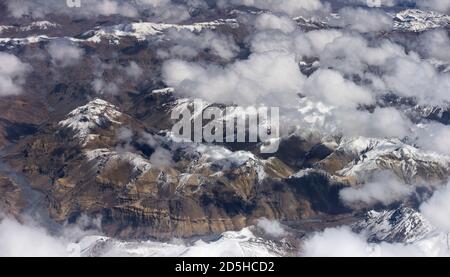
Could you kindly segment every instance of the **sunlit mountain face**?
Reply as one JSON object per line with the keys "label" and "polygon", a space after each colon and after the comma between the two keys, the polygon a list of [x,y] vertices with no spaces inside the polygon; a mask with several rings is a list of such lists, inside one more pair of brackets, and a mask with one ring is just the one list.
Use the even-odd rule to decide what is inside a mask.
{"label": "sunlit mountain face", "polygon": [[279,256],[449,256],[448,237],[450,230],[450,187],[448,180],[450,169],[450,2],[445,0],[338,0],[184,1],[159,0],[116,1],[108,0],[54,1],[0,1],[0,256],[161,256],[165,257],[220,256],[270,257]]}

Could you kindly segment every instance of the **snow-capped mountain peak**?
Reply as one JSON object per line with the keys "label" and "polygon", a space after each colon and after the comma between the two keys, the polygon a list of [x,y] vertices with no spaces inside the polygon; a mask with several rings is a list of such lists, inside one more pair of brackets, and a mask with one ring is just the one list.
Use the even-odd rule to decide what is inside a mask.
{"label": "snow-capped mountain peak", "polygon": [[403,31],[420,32],[430,29],[449,26],[450,22],[450,16],[431,11],[425,11],[417,9],[407,9],[396,14],[394,20],[394,24],[395,28]]}
{"label": "snow-capped mountain peak", "polygon": [[410,208],[402,207],[395,210],[376,212],[378,211],[369,211],[363,221],[359,222],[353,226],[354,230],[358,232],[365,232],[369,239],[369,241],[375,242],[379,242],[383,241],[393,243],[412,243],[420,240],[432,233],[435,229],[420,213]]}
{"label": "snow-capped mountain peak", "polygon": [[382,169],[390,170],[401,173],[401,177],[408,182],[412,181],[420,172],[427,172],[428,176],[424,177],[440,176],[446,172],[450,164],[450,160],[447,156],[425,151],[404,143],[397,139],[379,139],[359,137],[355,138],[342,139],[338,150],[351,155],[356,155],[357,159],[353,161],[337,173],[341,175],[346,176],[354,176],[359,177],[371,172]]}
{"label": "snow-capped mountain peak", "polygon": [[97,128],[107,126],[111,124],[120,124],[122,123],[116,120],[123,114],[118,111],[116,107],[108,102],[97,98],[85,105],[77,108],[68,114],[65,120],[59,122],[59,125],[63,127],[72,129],[75,133],[75,137],[79,139],[82,143],[86,144],[93,136],[92,132]]}

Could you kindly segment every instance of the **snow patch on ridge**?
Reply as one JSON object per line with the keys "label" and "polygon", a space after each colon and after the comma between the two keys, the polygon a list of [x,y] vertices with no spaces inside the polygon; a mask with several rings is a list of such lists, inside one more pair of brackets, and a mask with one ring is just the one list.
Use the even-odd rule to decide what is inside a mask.
{"label": "snow patch on ridge", "polygon": [[109,163],[116,161],[123,161],[128,163],[133,166],[133,171],[142,174],[150,170],[152,167],[151,163],[140,155],[130,152],[121,153],[107,149],[99,149],[89,150],[85,152],[86,158],[87,156],[88,161],[94,161],[97,167],[101,169],[107,167]]}
{"label": "snow patch on ridge", "polygon": [[194,23],[189,25],[146,22],[129,23],[116,25],[107,27],[100,27],[94,30],[89,31],[82,35],[84,37],[89,37],[85,40],[88,41],[98,43],[105,39],[109,40],[110,43],[119,44],[121,37],[133,37],[139,40],[144,40],[151,36],[162,35],[167,29],[186,30],[193,32],[199,32],[205,29],[214,29],[222,25],[228,25],[235,28],[239,25],[235,19],[229,19],[225,20],[218,20],[210,22]]}
{"label": "snow patch on ridge", "polygon": [[19,26],[6,25],[0,26],[0,33],[5,32],[3,31],[8,31],[25,32],[37,30],[46,30],[52,28],[56,28],[60,26],[59,24],[54,23],[47,21],[35,21],[37,22],[33,22],[28,25],[17,27]]}

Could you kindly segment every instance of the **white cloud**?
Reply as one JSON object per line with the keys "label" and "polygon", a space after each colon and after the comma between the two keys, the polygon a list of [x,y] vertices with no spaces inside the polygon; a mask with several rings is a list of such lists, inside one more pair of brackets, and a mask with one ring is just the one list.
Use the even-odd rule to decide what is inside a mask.
{"label": "white cloud", "polygon": [[25,75],[32,69],[29,65],[20,61],[17,57],[11,54],[0,52],[0,96],[16,95],[22,93],[22,86],[25,82]]}
{"label": "white cloud", "polygon": [[12,219],[6,218],[0,221],[0,256],[7,257],[56,257],[69,256],[69,252],[67,249],[67,245],[62,241],[49,235],[46,230],[35,225],[23,225]]}
{"label": "white cloud", "polygon": [[361,104],[373,104],[375,100],[371,93],[368,89],[359,86],[349,80],[345,80],[339,72],[326,69],[324,70],[320,69],[307,79],[303,88],[302,93],[311,98],[329,105],[341,107],[356,107]]}
{"label": "white cloud", "polygon": [[91,219],[84,215],[81,216],[74,225],[68,225],[64,224],[56,234],[51,234],[43,227],[33,219],[25,215],[21,217],[20,222],[13,218],[3,215],[0,211],[0,257],[56,257],[81,256],[81,248],[76,243],[81,238],[91,236],[97,234],[100,227],[101,218]]}
{"label": "white cloud", "polygon": [[[309,81],[311,87],[306,87],[306,92],[325,89],[328,93],[321,93],[324,96],[333,96],[329,91],[338,90],[344,94],[335,94],[336,98],[328,99],[325,104],[333,105],[346,104],[346,100],[350,100],[347,105],[351,106],[359,101],[363,104],[372,103],[375,96],[393,92],[400,96],[415,97],[422,104],[437,104],[450,100],[448,95],[450,80],[450,75],[438,73],[436,69],[429,63],[420,59],[416,53],[412,52],[407,54],[404,48],[388,40],[381,40],[374,43],[357,34],[330,30],[313,31],[306,33],[297,30],[290,33],[285,33],[278,30],[264,30],[258,32],[251,37],[251,49],[253,53],[264,53],[272,51],[278,51],[295,55],[297,62],[301,62],[305,57],[313,58],[318,56],[321,70],[312,76]],[[446,38],[441,35],[434,40],[436,45],[430,53],[442,58],[446,56],[445,45]],[[341,76],[351,77],[358,76],[364,86],[357,86],[338,77],[340,72]],[[326,79],[324,75],[328,75],[339,84],[334,90],[334,85],[322,81]],[[339,72],[332,75],[326,68],[332,69]],[[310,93],[309,96],[318,96],[320,93]],[[321,79],[320,82],[313,82],[314,79]],[[345,96],[341,100],[337,96]],[[350,85],[353,89],[347,90]]]}
{"label": "white cloud", "polygon": [[385,13],[379,10],[374,10],[359,8],[351,8],[347,7],[340,10],[339,13],[340,16],[339,19],[333,20],[330,23],[335,26],[357,31],[363,33],[385,31],[390,31],[393,27],[393,21],[392,17]]}
{"label": "white cloud", "polygon": [[330,67],[343,73],[348,74],[361,74],[367,70],[369,66],[383,66],[391,59],[395,57],[402,57],[406,56],[404,48],[387,40],[380,41],[378,46],[371,46],[367,40],[359,35],[347,34],[333,40],[333,43],[328,43],[320,54],[321,67]]}
{"label": "white cloud", "polygon": [[418,52],[419,51],[424,54],[425,58],[432,58],[446,62],[450,62],[450,38],[445,30],[432,30],[434,31],[429,31],[420,36],[420,40]]}
{"label": "white cloud", "polygon": [[257,222],[256,226],[261,229],[268,235],[275,237],[282,237],[287,235],[288,233],[287,232],[279,222],[279,221],[274,220],[270,220],[266,218],[259,218]]}
{"label": "white cloud", "polygon": [[445,13],[449,13],[450,11],[450,1],[444,0],[416,0],[416,2],[420,7],[432,9],[437,11]]}
{"label": "white cloud", "polygon": [[[96,93],[101,94],[109,94],[116,95],[119,93],[120,89],[117,83],[115,82],[109,82],[102,79],[96,78],[91,83],[92,87]],[[116,80],[119,81],[121,80]]]}
{"label": "white cloud", "polygon": [[291,33],[289,27],[282,27],[280,24],[279,28],[284,28],[283,30],[273,27],[268,27],[260,30],[251,36],[251,49],[253,53],[260,53],[272,51],[282,51],[288,53],[296,54],[296,60],[301,61],[305,57],[311,57],[309,58],[319,57],[320,54],[326,46],[337,38],[343,35],[340,31],[332,30],[316,30],[305,33],[299,30],[293,30]]}
{"label": "white cloud", "polygon": [[364,238],[354,233],[348,227],[343,227],[338,229],[327,229],[321,233],[317,233],[306,241],[303,246],[303,251],[304,256],[317,257],[348,257],[369,256],[373,249],[369,246],[367,244]]}
{"label": "white cloud", "polygon": [[431,198],[420,206],[420,211],[431,224],[442,231],[446,233],[450,233],[450,197],[450,185],[448,184],[435,192]]}
{"label": "white cloud", "polygon": [[94,11],[99,15],[106,15],[106,16],[110,15],[119,14],[124,16],[133,17],[137,15],[137,11],[136,8],[126,3],[120,3],[116,1],[112,0],[97,0],[93,1],[91,0],[86,3],[83,3],[83,6],[87,6]]}
{"label": "white cloud", "polygon": [[127,76],[134,80],[138,80],[144,73],[143,69],[135,62],[133,60],[128,66],[123,68]]}
{"label": "white cloud", "polygon": [[450,254],[446,244],[440,237],[435,237],[412,244],[390,243],[383,242],[378,244],[371,243],[367,243],[367,238],[362,235],[352,232],[349,227],[340,227],[338,228],[330,228],[315,234],[305,241],[302,252],[303,256],[318,257],[423,257],[446,256]]}
{"label": "white cloud", "polygon": [[35,18],[41,18],[51,13],[71,15],[86,15],[90,16],[95,15],[110,15],[117,14],[125,16],[137,16],[137,9],[125,1],[103,0],[81,0],[82,7],[76,9],[70,8],[66,5],[66,1],[52,0],[7,0],[7,7],[12,16],[19,18],[25,16],[31,16]]}
{"label": "white cloud", "polygon": [[214,65],[209,65],[203,66],[198,64],[175,60],[166,61],[163,67],[163,76],[166,84],[175,88],[177,93],[183,96],[198,98],[211,102],[230,104],[233,103],[242,106],[248,106],[261,104],[265,104],[271,106],[290,106],[295,103],[299,90],[303,84],[304,78],[300,71],[294,55],[277,52],[266,52],[268,53],[253,54],[246,60],[241,60],[229,65],[222,67]]}
{"label": "white cloud", "polygon": [[296,112],[288,113],[283,121],[291,123],[287,126],[298,126],[299,130],[303,130],[302,133],[307,130],[314,132],[318,132],[325,136],[328,135],[342,135],[350,137],[356,137],[360,136],[374,138],[398,138],[402,139],[411,134],[412,122],[401,112],[394,108],[377,108],[372,112],[362,109],[358,109],[346,107],[335,107],[311,100],[306,97],[300,100],[299,107]]}
{"label": "white cloud", "polygon": [[446,155],[450,155],[450,140],[448,139],[450,136],[450,126],[445,125],[438,123],[430,123],[420,126],[415,132],[417,139],[416,143],[421,149],[432,151],[437,153]]}
{"label": "white cloud", "polygon": [[53,41],[47,46],[47,50],[51,58],[54,65],[64,67],[76,65],[81,59],[84,53],[84,51],[77,46],[65,41]]}
{"label": "white cloud", "polygon": [[334,30],[314,30],[316,31],[311,31],[307,33],[305,35],[311,45],[311,47],[313,51],[310,57],[319,56],[320,53],[324,50],[326,46],[332,43],[336,39],[344,35],[342,32]]}
{"label": "white cloud", "polygon": [[[87,254],[110,257],[236,257],[249,256],[268,257],[276,255],[264,243],[254,244],[256,237],[249,228],[236,232],[227,232],[218,240],[207,242],[200,240],[193,241],[186,243],[182,240],[173,240],[169,242],[145,241],[121,241],[99,235],[95,228],[99,227],[99,219],[89,219],[83,215],[75,226],[62,226],[62,230],[56,235],[51,234],[45,229],[32,220],[28,218],[22,223],[10,218],[0,219],[0,257],[79,257]],[[98,248],[99,245],[108,247]],[[88,231],[89,226],[94,229]]]}
{"label": "white cloud", "polygon": [[285,33],[290,33],[294,31],[297,27],[297,26],[296,22],[291,19],[290,17],[286,16],[279,16],[274,14],[268,13],[264,13],[260,15],[255,19],[255,25],[256,29],[261,30],[279,30]]}
{"label": "white cloud", "polygon": [[327,119],[330,125],[336,125],[339,130],[344,134],[348,136],[362,136],[376,138],[403,138],[409,134],[412,123],[401,112],[394,108],[377,108],[374,112],[370,113],[366,111],[337,109],[333,111]]}
{"label": "white cloud", "polygon": [[94,66],[93,73],[94,78],[91,82],[92,89],[99,94],[109,94],[116,95],[123,91],[130,90],[129,84],[136,87],[144,78],[145,69],[141,67],[136,61],[130,61],[128,65],[122,65],[114,63],[105,63],[96,56],[92,56],[92,62]]}
{"label": "white cloud", "polygon": [[391,61],[387,66],[386,73],[383,77],[383,79],[386,84],[387,88],[391,90],[400,96],[416,98],[419,104],[426,104],[441,105],[443,101],[450,101],[450,74],[438,73],[435,67],[429,63],[418,58],[403,57],[392,59]]}
{"label": "white cloud", "polygon": [[413,186],[401,183],[393,173],[389,172],[381,172],[375,174],[371,180],[359,187],[351,187],[342,189],[339,194],[342,201],[347,205],[351,207],[370,207],[379,203],[386,205],[388,205],[400,200],[404,199],[411,194],[414,190]]}
{"label": "white cloud", "polygon": [[185,20],[190,18],[189,9],[195,7],[200,7],[205,5],[204,1],[199,0],[195,1],[188,1],[183,4],[175,4],[176,1],[164,0],[136,0],[137,6],[135,7],[139,10],[145,10],[144,15],[146,14],[151,18],[164,21],[172,21],[177,22]]}
{"label": "white cloud", "polygon": [[126,127],[122,127],[118,130],[117,139],[120,141],[129,143],[131,140],[133,136],[133,134],[132,130]]}
{"label": "white cloud", "polygon": [[158,167],[168,167],[173,166],[174,163],[172,159],[172,153],[168,150],[164,148],[160,147],[155,148],[155,152],[151,155],[150,159],[150,163],[154,166]]}
{"label": "white cloud", "polygon": [[6,0],[7,7],[12,16],[19,18],[25,16],[30,16],[34,18],[41,18],[51,14],[63,14],[69,16],[78,16],[89,17],[102,16],[119,15],[127,17],[135,17],[142,16],[158,20],[177,21],[181,21],[189,18],[189,8],[205,5],[202,0],[192,1],[188,1],[187,4],[176,4],[169,0],[138,0],[134,1],[118,0],[81,0],[81,8],[69,8],[64,0]]}
{"label": "white cloud", "polygon": [[221,34],[219,34],[209,30],[204,31],[198,34],[192,32],[187,30],[182,30],[170,29],[165,36],[167,40],[174,42],[174,45],[168,49],[160,49],[159,53],[161,57],[180,58],[195,58],[201,51],[210,50],[212,54],[227,60],[234,58],[239,51],[239,48],[232,37]]}
{"label": "white cloud", "polygon": [[45,9],[42,5],[41,7],[36,3],[30,1],[22,0],[7,0],[6,3],[7,8],[13,17],[19,18],[25,15],[30,15],[34,17],[41,17],[45,14]]}

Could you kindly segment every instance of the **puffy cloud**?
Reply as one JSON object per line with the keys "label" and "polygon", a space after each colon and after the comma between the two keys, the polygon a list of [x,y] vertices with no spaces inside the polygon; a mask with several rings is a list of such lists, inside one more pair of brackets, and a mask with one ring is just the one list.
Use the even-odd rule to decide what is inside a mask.
{"label": "puffy cloud", "polygon": [[275,237],[282,237],[287,235],[288,234],[281,224],[277,221],[270,220],[266,218],[262,218],[257,221],[257,222],[256,226],[264,231],[267,235]]}
{"label": "puffy cloud", "polygon": [[450,2],[445,0],[416,0],[416,2],[419,6],[419,7],[432,9],[437,11],[446,13],[450,12]]}
{"label": "puffy cloud", "polygon": [[134,80],[138,80],[144,73],[143,69],[135,62],[133,61],[126,67],[124,67],[124,70],[127,76]]}
{"label": "puffy cloud", "polygon": [[331,126],[327,127],[332,130],[335,125],[344,135],[351,136],[361,136],[377,138],[389,138],[394,137],[399,138],[403,138],[409,134],[412,123],[401,112],[394,108],[377,108],[372,114],[366,111],[337,109],[332,112],[327,121]]}
{"label": "puffy cloud", "polygon": [[450,186],[448,183],[446,186],[436,191],[431,198],[420,206],[420,210],[423,215],[429,220],[431,224],[439,229],[444,232],[450,233],[450,216],[449,218],[450,210],[450,201],[449,203],[450,195]]}
{"label": "puffy cloud", "polygon": [[256,29],[261,30],[279,30],[285,33],[290,33],[294,31],[297,27],[297,26],[296,22],[291,19],[290,17],[286,16],[279,16],[274,14],[268,13],[264,13],[260,15],[255,19],[255,25]]}
{"label": "puffy cloud", "polygon": [[172,159],[172,153],[168,150],[164,148],[160,147],[157,147],[155,151],[150,158],[150,162],[153,166],[160,167],[166,167],[173,166],[174,163]]}
{"label": "puffy cloud", "polygon": [[227,60],[234,58],[239,51],[239,48],[232,37],[221,34],[219,34],[209,30],[204,31],[198,34],[192,32],[187,30],[180,30],[172,29],[167,32],[166,37],[169,41],[173,41],[175,45],[166,50],[159,49],[159,55],[163,57],[193,58],[197,56],[201,51],[208,50],[213,54]]}
{"label": "puffy cloud", "polygon": [[295,100],[304,81],[304,77],[301,73],[298,65],[296,62],[294,55],[277,52],[266,52],[268,53],[253,54],[246,60],[241,60],[229,65],[222,67],[214,65],[209,65],[203,66],[198,64],[175,60],[166,61],[163,67],[163,76],[166,84],[175,88],[177,93],[183,96],[198,98],[211,102],[230,104],[233,103],[242,106],[248,106],[262,104],[266,104],[270,106],[280,106],[287,107],[295,104]]}
{"label": "puffy cloud", "polygon": [[137,11],[136,8],[126,3],[120,3],[116,1],[110,0],[96,0],[94,1],[88,1],[87,3],[83,3],[82,6],[87,6],[94,11],[99,15],[104,15],[106,16],[110,15],[119,14],[124,16],[133,17],[137,15]]}
{"label": "puffy cloud", "polygon": [[[134,257],[138,256],[147,257],[228,257],[255,256],[272,256],[276,254],[263,244],[254,244],[255,236],[248,227],[238,232],[226,232],[223,237],[218,240],[209,242],[198,240],[187,243],[175,239],[170,242],[144,241],[121,241],[101,236],[95,230],[99,220],[92,220],[82,216],[75,226],[63,226],[61,231],[56,235],[49,234],[47,230],[28,218],[24,223],[20,223],[13,219],[7,218],[0,220],[0,257],[77,257],[89,254],[111,257]],[[98,248],[98,241],[103,246],[107,247]]]}
{"label": "puffy cloud", "polygon": [[29,65],[20,61],[16,56],[6,53],[0,52],[0,96],[16,95],[22,93],[22,86],[25,82],[25,76],[31,69]]}
{"label": "puffy cloud", "polygon": [[142,10],[143,15],[153,18],[157,20],[178,22],[190,18],[189,9],[195,7],[200,7],[206,5],[202,0],[192,1],[183,1],[187,4],[181,4],[179,0],[177,4],[174,3],[178,1],[164,0],[136,0],[136,9]]}
{"label": "puffy cloud", "polygon": [[[407,54],[404,48],[387,40],[383,40],[376,42],[370,42],[362,36],[348,33],[330,30],[313,31],[306,33],[295,31],[287,34],[278,30],[264,30],[253,35],[251,39],[251,50],[255,53],[264,53],[272,51],[279,51],[296,55],[296,61],[300,62],[306,57],[318,57],[321,69],[332,68],[348,78],[358,76],[357,80],[361,80],[363,86],[350,85],[354,89],[345,94],[346,97],[342,99],[343,104],[352,95],[355,101],[360,96],[365,96],[364,100],[360,98],[362,104],[373,102],[368,92],[372,90],[374,94],[384,94],[391,92],[407,97],[414,97],[422,104],[432,104],[441,103],[448,100],[449,83],[447,74],[439,74],[435,68],[427,62],[420,60],[419,56],[413,52]],[[313,82],[314,79],[326,80],[325,75],[334,75],[334,80],[339,80],[340,85],[335,88],[343,88],[352,83],[343,80],[336,74],[323,71],[311,79],[310,83],[315,83],[306,89],[310,91],[316,90],[315,86],[321,87],[329,91],[333,91],[332,85],[322,82]],[[338,99],[332,99],[326,103],[331,104]],[[353,93],[355,88],[364,93]],[[441,58],[446,52],[440,51]],[[328,93],[321,93],[326,96],[334,94]],[[349,102],[349,106],[354,105],[354,102]],[[445,40],[442,41],[441,45],[445,45]],[[435,55],[439,54],[435,51]]]}
{"label": "puffy cloud", "polygon": [[311,130],[314,132],[319,132],[324,135],[341,135],[353,137],[361,136],[375,138],[404,138],[411,134],[412,122],[401,112],[394,108],[377,108],[372,112],[363,109],[359,109],[344,107],[335,107],[323,104],[322,102],[316,102],[305,97],[301,99],[297,113],[289,113],[285,121],[298,126],[302,130]]}
{"label": "puffy cloud", "polygon": [[364,238],[354,233],[348,227],[341,227],[343,228],[327,229],[323,233],[318,233],[306,240],[303,246],[303,252],[304,256],[317,257],[354,257],[369,256],[373,250],[368,246]]}
{"label": "puffy cloud", "polygon": [[425,150],[432,151],[441,154],[450,155],[450,142],[448,138],[450,137],[450,126],[445,125],[438,123],[431,123],[420,126],[415,132],[417,136],[416,145]]}
{"label": "puffy cloud", "polygon": [[284,25],[280,23],[275,24],[273,23],[265,23],[264,29],[262,26],[258,28],[256,33],[251,36],[250,44],[253,53],[259,53],[271,51],[283,51],[283,52],[295,54],[297,61],[301,61],[303,58],[308,57],[312,58],[319,57],[320,54],[328,44],[333,42],[337,38],[343,35],[342,32],[335,30],[316,30],[305,33],[299,30],[288,27],[287,23]]}
{"label": "puffy cloud", "polygon": [[133,134],[132,130],[126,127],[121,127],[118,132],[117,137],[118,140],[125,142],[128,144],[129,144],[133,136]]}
{"label": "puffy cloud", "polygon": [[450,96],[448,92],[450,91],[450,74],[438,73],[435,67],[429,63],[416,58],[404,57],[393,59],[387,66],[385,75],[382,77],[388,89],[400,96],[416,98],[419,104],[428,104],[441,105],[443,101],[450,101]]}
{"label": "puffy cloud", "polygon": [[429,239],[425,241],[412,244],[388,243],[383,242],[378,244],[371,243],[367,243],[367,238],[362,235],[352,232],[349,227],[341,227],[337,228],[330,228],[315,234],[305,241],[302,253],[304,256],[317,257],[422,257],[447,256],[450,254],[446,244],[439,237]]}
{"label": "puffy cloud", "polygon": [[420,40],[418,48],[418,51],[423,54],[427,58],[432,58],[446,62],[450,62],[450,38],[447,32],[443,30],[435,30],[427,32],[420,36]]}
{"label": "puffy cloud", "polygon": [[384,205],[388,205],[400,200],[402,200],[411,194],[415,189],[410,185],[406,185],[400,182],[394,174],[390,172],[380,172],[375,174],[371,180],[359,187],[353,187],[345,188],[340,191],[340,198],[345,204],[351,207],[369,207],[379,203]]}
{"label": "puffy cloud", "polygon": [[142,80],[144,75],[144,70],[139,64],[134,61],[130,61],[128,65],[123,65],[111,63],[106,63],[102,61],[96,56],[92,57],[92,59],[94,66],[93,72],[94,78],[91,83],[91,85],[94,91],[99,94],[111,94],[116,95],[122,90],[130,90],[129,83],[134,84]]}
{"label": "puffy cloud", "polygon": [[325,49],[325,47],[331,43],[336,39],[344,35],[340,32],[335,30],[316,30],[314,31],[307,32],[305,36],[308,40],[310,44],[313,51],[310,57],[313,56],[319,56],[321,52]]}
{"label": "puffy cloud", "polygon": [[371,46],[366,39],[358,35],[353,35],[347,34],[333,40],[332,43],[328,43],[320,54],[319,54],[322,67],[330,67],[343,73],[348,74],[361,74],[366,71],[371,66],[383,66],[393,58],[406,56],[405,50],[402,47],[387,40],[382,40],[378,46]]}
{"label": "puffy cloud", "polygon": [[77,46],[66,41],[59,40],[51,42],[47,47],[47,50],[51,58],[54,65],[64,67],[76,65],[81,59],[84,53],[84,51]]}
{"label": "puffy cloud", "polygon": [[25,16],[30,16],[36,18],[41,18],[49,14],[64,14],[70,16],[83,16],[90,17],[102,15],[102,16],[119,15],[127,17],[135,17],[142,16],[160,20],[175,21],[181,21],[189,18],[189,8],[193,7],[204,6],[205,4],[203,0],[189,1],[185,4],[181,3],[174,3],[169,0],[138,0],[134,1],[120,0],[82,0],[80,8],[71,8],[66,5],[66,1],[56,0],[6,0],[7,7],[12,16],[19,18]]}
{"label": "puffy cloud", "polygon": [[45,15],[45,12],[49,5],[44,3],[46,2],[45,1],[41,1],[42,3],[37,2],[39,1],[13,0],[7,0],[6,3],[8,11],[10,12],[13,17],[19,18],[25,15],[30,15],[34,17],[41,17]]}
{"label": "puffy cloud", "polygon": [[99,94],[110,94],[115,95],[119,93],[120,89],[117,83],[113,82],[109,82],[102,79],[97,78],[93,80],[91,84],[95,92]]}
{"label": "puffy cloud", "polygon": [[75,225],[65,225],[55,234],[50,234],[47,230],[34,220],[27,216],[23,216],[21,223],[10,217],[0,216],[0,257],[56,257],[81,256],[81,247],[76,243],[81,238],[97,234],[101,218],[91,219],[83,215],[77,221]]}
{"label": "puffy cloud", "polygon": [[358,8],[344,8],[339,11],[340,17],[337,19],[330,22],[332,25],[348,29],[357,31],[363,33],[383,31],[387,31],[393,29],[393,21],[392,17],[385,13],[379,10],[373,10]]}
{"label": "puffy cloud", "polygon": [[23,225],[12,219],[7,218],[0,221],[0,256],[7,257],[55,257],[69,256],[69,252],[66,245],[60,240],[49,235],[47,231],[41,227],[30,225]]}
{"label": "puffy cloud", "polygon": [[45,13],[65,13],[70,14],[71,12],[74,14],[88,16],[101,16],[120,15],[128,17],[134,17],[138,15],[136,7],[130,4],[125,1],[103,0],[81,0],[81,6],[76,8],[68,9],[62,9],[64,8],[56,9],[55,7],[56,5],[53,6],[53,9],[51,8],[45,11]]}
{"label": "puffy cloud", "polygon": [[374,98],[369,90],[359,86],[350,81],[344,79],[340,73],[335,71],[326,69],[324,70],[320,69],[308,78],[303,88],[302,93],[313,99],[323,102],[328,105],[343,107],[356,107],[361,104],[374,104]]}
{"label": "puffy cloud", "polygon": [[81,0],[81,8],[69,8],[66,3],[66,1],[50,0],[6,0],[7,7],[12,16],[19,18],[23,16],[31,16],[37,18],[41,18],[51,13],[74,15],[106,15],[104,16],[116,14],[126,16],[137,16],[137,9],[125,1],[103,0]]}

